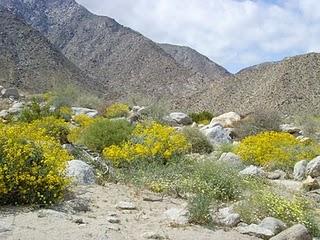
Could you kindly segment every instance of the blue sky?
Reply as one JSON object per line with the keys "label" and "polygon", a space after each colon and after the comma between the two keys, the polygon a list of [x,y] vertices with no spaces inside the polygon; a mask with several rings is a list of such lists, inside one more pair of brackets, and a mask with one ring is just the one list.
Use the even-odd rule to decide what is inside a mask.
{"label": "blue sky", "polygon": [[178,0],[76,0],[96,14],[104,15],[114,18],[120,23],[140,32],[155,41],[190,46],[226,68],[232,72],[236,72],[240,69],[267,61],[281,60],[285,57],[313,51],[320,52],[320,0],[190,0],[186,1]]}

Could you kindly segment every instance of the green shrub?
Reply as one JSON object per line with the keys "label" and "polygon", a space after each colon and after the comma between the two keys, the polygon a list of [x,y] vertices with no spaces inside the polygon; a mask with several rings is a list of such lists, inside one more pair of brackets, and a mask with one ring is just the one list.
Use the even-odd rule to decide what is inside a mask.
{"label": "green shrub", "polygon": [[255,135],[262,132],[271,131],[280,131],[280,126],[282,122],[280,115],[276,112],[263,110],[258,110],[253,113],[247,116],[242,120],[240,122],[236,123],[234,130],[234,134],[237,139],[242,139],[249,136]]}
{"label": "green shrub", "polygon": [[190,223],[202,225],[209,225],[212,221],[212,219],[210,213],[210,207],[212,202],[212,198],[208,195],[204,194],[197,194],[189,200],[188,206],[189,220]]}
{"label": "green shrub", "polygon": [[226,153],[233,152],[235,148],[235,146],[231,143],[224,143],[226,144],[221,144],[218,149],[221,153]]}
{"label": "green shrub", "polygon": [[103,149],[112,145],[117,145],[128,139],[133,129],[129,122],[125,120],[115,120],[101,119],[97,119],[82,131],[79,138],[78,143],[86,145],[89,148],[101,152]]}
{"label": "green shrub", "polygon": [[125,104],[121,103],[115,103],[106,108],[104,116],[107,118],[116,118],[127,117],[129,113],[129,106]]}
{"label": "green shrub", "polygon": [[201,153],[199,154],[211,153],[213,150],[213,146],[212,146],[207,138],[199,129],[190,127],[185,127],[182,132],[185,137],[186,137],[188,141],[191,145],[191,152],[194,153]]}
{"label": "green shrub", "polygon": [[320,139],[320,117],[316,115],[307,115],[302,116],[298,116],[294,118],[295,122],[298,126],[300,126],[304,136],[307,137],[308,137],[316,141],[319,141]]}
{"label": "green shrub", "polygon": [[67,162],[70,158],[67,152],[61,148],[60,144],[51,137],[47,136],[44,130],[37,128],[31,124],[17,124],[13,125],[0,125],[0,203],[3,204],[50,204],[62,199],[66,187],[69,181],[65,177],[65,169]]}
{"label": "green shrub", "polygon": [[286,223],[289,226],[299,223],[305,225],[314,236],[319,236],[320,232],[319,230],[320,228],[319,221],[317,224],[317,217],[315,213],[312,209],[311,203],[306,199],[302,197],[296,196],[292,198],[288,198],[275,193],[272,189],[268,189],[264,188],[256,191],[246,200],[241,203],[237,208],[237,212],[240,214],[242,219],[247,223],[257,223],[266,217],[274,217],[279,219]]}
{"label": "green shrub", "polygon": [[237,146],[235,151],[242,159],[245,163],[263,166],[272,169],[278,168],[286,170],[292,168],[297,161],[305,159],[311,159],[315,157],[320,154],[320,145],[310,142],[301,142],[291,135],[287,133],[277,132],[264,132],[257,135],[248,137],[241,141],[241,143]]}
{"label": "green shrub", "polygon": [[131,98],[130,105],[135,106],[141,106],[145,107],[145,111],[144,109],[143,114],[144,119],[158,122],[163,123],[163,118],[169,114],[170,112],[170,104],[167,100],[163,99],[149,97],[143,96],[131,96]]}
{"label": "green shrub", "polygon": [[26,122],[29,123],[35,120],[52,115],[52,112],[50,112],[50,106],[48,105],[41,105],[41,103],[35,99],[34,98],[29,106],[25,106],[18,117],[18,121],[22,122]]}
{"label": "green shrub", "polygon": [[201,111],[203,112],[193,113],[189,114],[190,118],[195,122],[199,124],[205,124],[205,125],[209,124],[214,116],[213,115],[213,114],[207,111]]}
{"label": "green shrub", "polygon": [[238,174],[237,170],[229,166],[225,165],[221,163],[210,161],[209,160],[198,164],[188,181],[186,186],[191,192],[198,193],[203,193],[209,195],[212,199],[220,201],[232,201],[238,199],[241,195],[243,184],[241,177]]}

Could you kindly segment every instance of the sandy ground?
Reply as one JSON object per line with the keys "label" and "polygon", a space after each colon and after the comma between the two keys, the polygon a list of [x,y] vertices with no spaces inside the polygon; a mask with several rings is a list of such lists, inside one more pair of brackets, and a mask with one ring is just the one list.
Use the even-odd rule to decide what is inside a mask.
{"label": "sandy ground", "polygon": [[[213,231],[199,226],[177,226],[172,224],[169,220],[164,217],[164,212],[169,208],[183,208],[186,204],[183,200],[166,197],[159,201],[152,202],[143,200],[144,198],[149,197],[151,193],[138,191],[126,186],[113,184],[108,184],[104,186],[95,185],[76,188],[77,198],[90,199],[90,211],[73,213],[64,213],[60,211],[44,210],[34,210],[23,208],[14,208],[0,209],[0,239],[17,240],[92,240],[128,240],[155,239],[188,240],[255,240],[256,238],[243,235],[233,231],[226,232],[222,230],[217,230]],[[121,210],[115,206],[121,201],[125,201],[133,203],[137,209],[135,210]],[[118,223],[109,223],[114,222],[121,221]]]}

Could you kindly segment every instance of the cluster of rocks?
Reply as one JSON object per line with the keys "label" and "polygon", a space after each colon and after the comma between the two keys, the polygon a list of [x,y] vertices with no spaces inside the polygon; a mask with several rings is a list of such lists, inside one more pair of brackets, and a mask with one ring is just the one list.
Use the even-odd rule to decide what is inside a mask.
{"label": "cluster of rocks", "polygon": [[0,86],[0,97],[2,98],[6,98],[14,100],[18,100],[22,97],[24,96],[22,95],[20,95],[18,89],[14,88],[5,88],[2,86]]}

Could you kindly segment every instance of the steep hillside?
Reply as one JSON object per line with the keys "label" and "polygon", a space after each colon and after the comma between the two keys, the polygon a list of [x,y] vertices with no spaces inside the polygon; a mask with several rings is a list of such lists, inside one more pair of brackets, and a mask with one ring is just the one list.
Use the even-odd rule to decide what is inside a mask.
{"label": "steep hillside", "polygon": [[175,59],[178,63],[191,70],[191,71],[200,73],[210,79],[219,79],[232,75],[226,69],[212,61],[207,57],[201,54],[190,47],[182,46],[167,44],[159,44],[159,46]]}
{"label": "steep hillside", "polygon": [[60,82],[67,82],[83,86],[89,90],[93,89],[89,80],[77,67],[68,60],[44,37],[37,31],[28,25],[22,20],[0,6],[0,84],[6,86],[15,86],[21,89],[32,92],[40,92],[47,89]]}
{"label": "steep hillside", "polygon": [[0,0],[0,3],[18,14],[23,15],[27,22],[40,31],[74,63],[81,69],[86,71],[92,76],[98,79],[97,82],[103,84],[102,91],[106,91],[108,97],[114,100],[126,98],[130,95],[142,95],[160,97],[164,97],[168,99],[175,99],[181,96],[188,96],[207,87],[215,79],[208,79],[200,74],[185,68],[179,64],[174,59],[155,43],[138,33],[119,24],[113,19],[92,14],[73,0],[43,0],[33,1],[11,0]]}
{"label": "steep hillside", "polygon": [[303,113],[316,114],[320,114],[320,53],[311,53],[303,55],[287,58],[282,61],[255,66],[241,71],[233,77],[228,78],[221,84],[215,84],[209,89],[201,94],[192,98],[198,108],[208,108],[218,112],[222,112],[234,110],[243,113],[247,113],[257,110],[264,110],[277,111],[286,114],[299,114]]}

